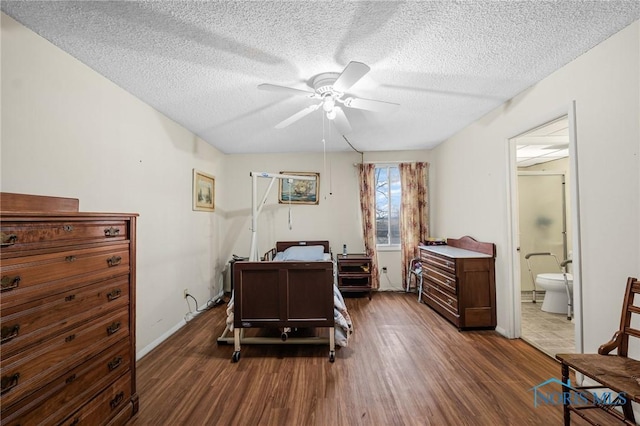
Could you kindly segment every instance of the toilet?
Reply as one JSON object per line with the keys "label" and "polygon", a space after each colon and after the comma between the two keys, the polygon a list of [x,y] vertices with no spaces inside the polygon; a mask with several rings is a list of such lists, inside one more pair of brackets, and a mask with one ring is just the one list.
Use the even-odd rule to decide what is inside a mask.
{"label": "toilet", "polygon": [[[536,287],[545,290],[545,295],[541,310],[549,313],[566,314],[568,313],[568,298],[563,273],[545,273],[536,275]],[[567,278],[570,291],[572,295],[573,279],[572,274],[567,273]]]}

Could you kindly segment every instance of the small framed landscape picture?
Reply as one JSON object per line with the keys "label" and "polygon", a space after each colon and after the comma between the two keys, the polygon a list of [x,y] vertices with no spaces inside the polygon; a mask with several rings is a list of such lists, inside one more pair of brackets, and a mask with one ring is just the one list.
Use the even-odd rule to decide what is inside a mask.
{"label": "small framed landscape picture", "polygon": [[215,178],[212,176],[202,172],[193,169],[193,210],[198,211],[215,211]]}
{"label": "small framed landscape picture", "polygon": [[279,203],[284,204],[319,204],[319,173],[311,172],[287,172],[283,171],[281,174],[305,177],[306,178],[315,178],[310,180],[286,179],[280,179],[279,194]]}

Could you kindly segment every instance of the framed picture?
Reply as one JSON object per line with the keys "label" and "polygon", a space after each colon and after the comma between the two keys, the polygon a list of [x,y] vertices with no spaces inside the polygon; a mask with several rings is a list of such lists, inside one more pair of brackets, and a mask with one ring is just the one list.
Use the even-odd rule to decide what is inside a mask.
{"label": "framed picture", "polygon": [[279,190],[279,196],[278,201],[282,204],[319,204],[319,173],[311,172],[293,172],[281,171],[280,174],[310,177],[315,177],[315,180],[280,179]]}
{"label": "framed picture", "polygon": [[205,173],[193,169],[193,210],[198,211],[215,211],[215,181],[214,177]]}

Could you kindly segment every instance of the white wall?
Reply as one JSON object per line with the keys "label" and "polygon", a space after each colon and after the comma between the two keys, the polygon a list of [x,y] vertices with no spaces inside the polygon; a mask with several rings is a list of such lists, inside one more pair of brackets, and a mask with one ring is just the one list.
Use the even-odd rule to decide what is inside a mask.
{"label": "white wall", "polygon": [[463,130],[435,149],[433,161],[436,185],[432,203],[435,213],[434,234],[449,236],[471,235],[482,241],[491,241],[497,244],[496,274],[498,306],[498,327],[506,330],[510,328],[511,302],[508,296],[513,285],[508,266],[510,238],[507,185],[507,139],[566,113],[572,100],[576,100],[577,120],[578,172],[582,245],[582,272],[585,352],[592,352],[609,339],[618,325],[623,291],[627,276],[640,276],[640,82],[640,25],[638,21],[626,28]]}
{"label": "white wall", "polygon": [[[318,205],[291,205],[291,229],[289,229],[289,204],[278,204],[278,180],[273,186],[258,221],[258,251],[260,255],[274,246],[275,240],[329,240],[333,253],[340,253],[344,243],[352,253],[364,251],[361,235],[357,177],[357,170],[353,165],[358,159],[358,154],[340,153],[327,153],[326,162],[326,172],[323,154],[292,153],[288,154],[244,155],[229,155],[226,160],[225,169],[225,177],[228,183],[225,214],[227,219],[227,232],[222,246],[228,251],[229,258],[232,253],[243,256],[249,256],[251,233],[251,216],[252,182],[249,172],[320,172],[320,197]],[[261,201],[271,179],[259,178],[257,182],[257,202]]]}
{"label": "white wall", "polygon": [[81,211],[139,213],[137,267],[137,353],[144,353],[163,337],[182,325],[188,308],[183,298],[183,288],[188,288],[201,304],[219,290],[218,279],[225,260],[219,256],[224,226],[223,205],[214,213],[192,211],[192,168],[216,175],[216,194],[219,200],[225,198],[227,186],[222,167],[223,155],[183,128],[2,13],[1,68],[2,74],[1,191],[79,198]]}

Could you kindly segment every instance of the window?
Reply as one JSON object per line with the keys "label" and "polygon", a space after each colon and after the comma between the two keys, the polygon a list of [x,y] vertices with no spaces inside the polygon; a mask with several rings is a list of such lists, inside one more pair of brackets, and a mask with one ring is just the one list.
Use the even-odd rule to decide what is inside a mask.
{"label": "window", "polygon": [[399,247],[400,243],[400,223],[401,187],[400,176],[398,166],[390,165],[378,165],[375,170],[376,206],[376,243],[379,248],[384,247]]}

